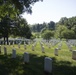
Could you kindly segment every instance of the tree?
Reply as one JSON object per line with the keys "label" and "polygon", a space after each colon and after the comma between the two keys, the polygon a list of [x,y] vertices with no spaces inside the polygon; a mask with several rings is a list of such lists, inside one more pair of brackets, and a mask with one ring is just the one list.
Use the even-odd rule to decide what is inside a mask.
{"label": "tree", "polygon": [[61,35],[63,31],[67,30],[67,27],[63,25],[58,25],[58,26],[55,32],[55,37],[57,37],[61,39],[63,37]]}
{"label": "tree", "polygon": [[4,38],[4,45],[5,43],[5,37],[7,40],[7,44],[8,42],[8,36],[10,33],[11,24],[10,26],[9,23],[10,25],[10,20],[8,16],[6,16],[1,20],[0,27],[0,35],[1,33]]}
{"label": "tree", "polygon": [[41,34],[45,32],[47,29],[48,28],[44,28],[41,30]]}
{"label": "tree", "polygon": [[68,30],[64,30],[61,34],[62,38],[69,39],[75,39],[75,34],[73,30],[66,29]]}
{"label": "tree", "polygon": [[68,29],[72,30],[71,29],[75,24],[76,26],[76,15],[75,17],[65,18],[67,17],[62,17],[58,23],[60,25],[65,25]]}
{"label": "tree", "polygon": [[48,40],[54,36],[54,32],[49,30],[46,30],[42,35],[43,38],[47,40]]}
{"label": "tree", "polygon": [[74,38],[76,38],[76,25],[75,25],[70,29],[73,30],[75,34]]}
{"label": "tree", "polygon": [[48,22],[48,29],[55,30],[55,22],[51,21],[50,22],[49,24]]}
{"label": "tree", "polygon": [[29,26],[26,20],[22,18],[18,18],[20,19],[17,19],[17,22],[13,29],[14,30],[10,33],[13,34],[15,36],[25,37],[26,38],[30,38],[32,34],[31,33],[30,27]]}
{"label": "tree", "polygon": [[[2,22],[4,21],[4,19],[6,19],[6,25],[2,23],[0,25],[1,25],[0,27],[2,27],[3,28],[2,25],[5,25],[4,28],[5,30],[2,30],[2,32],[0,33],[0,35],[4,35],[3,37],[4,37],[4,40],[5,40],[5,38],[7,38],[7,44],[8,44],[8,35],[11,31],[9,31],[11,28],[10,28],[11,27],[10,24],[8,23],[8,21],[10,22],[11,21],[6,19],[6,16],[8,16],[9,18],[14,20],[15,18],[19,17],[21,13],[22,14],[23,12],[32,13],[32,10],[31,10],[32,7],[31,7],[31,5],[39,1],[42,1],[42,0],[0,0],[0,20]],[[4,31],[6,30],[8,32],[4,33]],[[17,28],[14,28],[14,29],[17,29]],[[16,27],[15,25],[14,27]],[[28,33],[30,33],[29,31]],[[10,27],[8,28],[8,27]],[[9,29],[9,30],[8,30]]]}
{"label": "tree", "polygon": [[[42,0],[0,0],[0,14],[3,14],[1,15],[5,14],[6,15],[4,11],[6,11],[7,12],[6,8],[7,9],[9,10],[9,8],[7,7],[11,7],[11,10],[15,9],[15,10],[17,14],[18,15],[24,12],[31,13],[32,13],[32,12],[31,8],[32,9],[31,5],[35,5],[33,4],[39,1],[44,1]],[[9,12],[10,12],[11,11],[9,11]],[[8,14],[9,14],[10,13],[8,13]]]}
{"label": "tree", "polygon": [[68,18],[64,17],[62,17],[59,22],[60,25],[66,25],[68,20]]}

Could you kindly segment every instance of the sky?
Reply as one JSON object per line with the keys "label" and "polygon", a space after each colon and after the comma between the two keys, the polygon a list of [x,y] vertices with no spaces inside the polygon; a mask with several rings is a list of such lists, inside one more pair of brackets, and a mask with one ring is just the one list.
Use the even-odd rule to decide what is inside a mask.
{"label": "sky", "polygon": [[32,24],[30,25],[37,23],[41,23],[46,22],[47,23],[51,21],[58,22],[59,21],[61,17],[65,17],[70,18],[68,17],[76,16],[76,0],[43,0],[43,2],[40,1],[40,2],[35,3],[32,7],[32,14],[31,15],[26,13],[26,11],[23,15],[23,19],[24,18],[27,20],[28,24]]}

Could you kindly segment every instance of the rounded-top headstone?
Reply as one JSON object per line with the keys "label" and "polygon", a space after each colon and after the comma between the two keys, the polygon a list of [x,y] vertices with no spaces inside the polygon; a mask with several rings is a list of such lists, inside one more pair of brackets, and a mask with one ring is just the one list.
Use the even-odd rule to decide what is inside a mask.
{"label": "rounded-top headstone", "polygon": [[44,62],[44,71],[48,73],[52,73],[52,59],[48,57],[45,57]]}
{"label": "rounded-top headstone", "polygon": [[44,46],[42,46],[42,53],[45,53],[44,48]]}
{"label": "rounded-top headstone", "polygon": [[60,49],[56,48],[55,49],[54,53],[57,57],[58,55],[58,50]]}
{"label": "rounded-top headstone", "polygon": [[76,60],[76,50],[73,50],[72,53],[72,59]]}
{"label": "rounded-top headstone", "polygon": [[4,55],[7,55],[7,49],[4,45]]}
{"label": "rounded-top headstone", "polygon": [[18,48],[20,48],[20,42],[18,45]]}
{"label": "rounded-top headstone", "polygon": [[34,45],[32,45],[32,51],[34,51]]}
{"label": "rounded-top headstone", "polygon": [[12,58],[16,58],[16,50],[14,48],[12,51]]}
{"label": "rounded-top headstone", "polygon": [[26,44],[24,44],[24,49],[26,49]]}
{"label": "rounded-top headstone", "polygon": [[26,52],[24,54],[24,61],[25,63],[29,63],[29,54],[30,53]]}

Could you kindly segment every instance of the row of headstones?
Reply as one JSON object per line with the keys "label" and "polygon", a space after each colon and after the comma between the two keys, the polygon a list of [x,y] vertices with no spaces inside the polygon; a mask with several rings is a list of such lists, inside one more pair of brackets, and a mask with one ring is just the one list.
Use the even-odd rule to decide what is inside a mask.
{"label": "row of headstones", "polygon": [[51,48],[51,43],[47,42],[42,40],[41,42],[40,40],[40,43],[41,49],[44,44],[49,48]]}
{"label": "row of headstones", "polygon": [[53,41],[55,40],[51,41],[52,46],[53,46],[57,45],[60,41],[57,40]]}
{"label": "row of headstones", "polygon": [[40,42],[41,48],[42,53],[45,53],[45,50],[43,49],[45,49],[43,44],[44,43]]}
{"label": "row of headstones", "polygon": [[75,46],[76,46],[76,40],[71,39],[66,42],[72,45]]}
{"label": "row of headstones", "polygon": [[[73,50],[72,53],[72,59],[76,60],[76,50]],[[57,57],[58,55],[58,50],[60,49],[56,48],[55,49],[54,53]]]}
{"label": "row of headstones", "polygon": [[[40,42],[41,48],[42,53],[45,53],[44,47],[42,42]],[[34,51],[37,43],[36,41],[32,46],[32,50]]]}
{"label": "row of headstones", "polygon": [[62,41],[57,42],[59,43],[57,48],[54,49],[54,53],[57,57],[58,55],[58,51],[61,50],[62,46]]}
{"label": "row of headstones", "polygon": [[[45,57],[44,62],[44,71],[48,72],[49,73],[53,72],[52,71],[52,59],[48,57]],[[30,62],[29,57],[30,59],[29,54],[30,53],[26,52],[24,54],[24,61],[25,63],[29,63]],[[16,58],[16,50],[14,48],[12,51],[12,57],[10,58]],[[4,47],[4,54],[7,55],[6,47]],[[0,50],[1,52],[1,48],[0,46]]]}
{"label": "row of headstones", "polygon": [[[45,44],[45,43],[40,41],[41,48],[43,51],[44,47],[43,44]],[[37,43],[36,41],[32,46],[32,49],[33,51]],[[51,45],[48,43],[48,44],[49,49]]]}
{"label": "row of headstones", "polygon": [[74,43],[70,42],[67,44],[67,45],[70,51],[72,51],[72,58],[76,60],[76,50],[73,50],[73,46],[75,46],[76,46],[75,44],[76,44],[76,42]]}
{"label": "row of headstones", "polygon": [[57,39],[53,40],[55,39],[51,40],[47,40],[49,41],[45,40],[40,41],[50,48],[52,47],[50,46],[54,46],[60,42],[60,40],[55,40]]}
{"label": "row of headstones", "polygon": [[[59,47],[54,49],[54,53],[57,57],[58,55],[58,51],[61,50],[62,44],[62,42],[59,42],[61,43],[57,46]],[[76,50],[73,50],[72,54],[72,58],[75,59],[76,59]],[[41,41],[40,43],[42,50],[43,54],[45,52],[44,49],[43,43]],[[71,48],[70,49],[71,51]]]}
{"label": "row of headstones", "polygon": [[[37,43],[36,41],[32,46],[32,51],[34,51]],[[24,43],[24,49],[27,49],[27,46],[25,42]],[[7,49],[4,45],[4,51],[6,54]],[[18,48],[21,48],[20,43],[18,44]],[[42,52],[44,52],[44,45],[42,48]],[[13,43],[13,47],[16,47],[14,45]],[[1,44],[0,46],[1,48]]]}
{"label": "row of headstones", "polygon": [[[60,44],[59,42],[55,42],[54,46],[55,45],[57,45],[55,44],[59,43],[58,47],[59,50],[61,50],[62,45],[62,41],[60,41]],[[48,48],[51,48],[52,47],[51,43],[46,42]],[[43,50],[44,46],[42,46],[46,43],[45,42],[40,42],[41,47]]]}
{"label": "row of headstones", "polygon": [[[25,44],[30,44],[32,42],[30,41],[22,41],[18,40],[14,41],[16,40],[10,40],[12,41],[8,41],[9,46],[10,45],[17,44],[21,44],[25,42],[27,43]],[[3,45],[4,43],[4,41],[0,41],[0,45]],[[7,45],[7,42],[5,40],[5,45]]]}
{"label": "row of headstones", "polygon": [[[26,42],[24,40],[24,49],[26,49]],[[18,48],[20,48],[21,43],[22,42],[18,43]],[[12,46],[13,45],[14,48],[15,43],[13,42]],[[28,45],[30,45],[30,42],[28,42]],[[9,44],[10,46],[10,41]],[[7,45],[7,44],[6,43],[6,45]]]}
{"label": "row of headstones", "polygon": [[[45,49],[43,44],[44,43],[40,42],[41,48],[42,53],[45,53]],[[37,43],[36,41],[32,46],[32,51],[34,51]],[[62,45],[61,43],[58,48],[60,50]],[[24,49],[26,49],[26,44],[24,42]],[[18,44],[18,48],[20,48],[20,44]],[[50,46],[49,45],[49,47],[50,47]],[[56,53],[56,52],[55,51],[55,53]]]}
{"label": "row of headstones", "polygon": [[[54,49],[54,53],[57,57],[58,55],[58,51],[62,49],[61,48],[62,44],[59,44],[58,48],[56,48]],[[41,46],[42,53],[45,53],[45,49],[42,42],[40,42]],[[7,54],[7,49],[8,48],[4,47],[4,54]],[[35,50],[36,42],[32,47],[33,52]],[[72,54],[74,58],[75,56],[74,51]],[[26,49],[26,44],[24,44],[24,48]],[[1,44],[0,46],[0,54],[1,52]],[[20,48],[20,45],[17,46]]]}
{"label": "row of headstones", "polygon": [[37,42],[34,42],[32,46],[32,51],[34,51],[37,44]]}
{"label": "row of headstones", "polygon": [[58,49],[61,50],[62,46],[62,40],[58,45]]}
{"label": "row of headstones", "polygon": [[[59,47],[54,49],[54,54],[57,55],[58,55],[58,50],[61,50],[62,44],[61,42],[58,46]],[[45,48],[42,42],[40,42],[42,52],[45,53]]]}
{"label": "row of headstones", "polygon": [[57,41],[55,42],[60,42],[60,40],[56,39],[50,39],[48,40],[42,39],[41,42],[52,42]]}
{"label": "row of headstones", "polygon": [[66,42],[67,45],[70,51],[74,50],[73,49],[73,45],[70,43]]}

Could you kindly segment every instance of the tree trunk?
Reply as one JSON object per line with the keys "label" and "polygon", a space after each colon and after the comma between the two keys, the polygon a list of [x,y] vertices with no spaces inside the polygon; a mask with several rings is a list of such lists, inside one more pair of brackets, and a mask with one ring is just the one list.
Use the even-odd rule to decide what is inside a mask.
{"label": "tree trunk", "polygon": [[8,46],[9,44],[8,39],[8,35],[6,38],[7,44]]}
{"label": "tree trunk", "polygon": [[4,46],[5,44],[5,35],[4,37]]}

